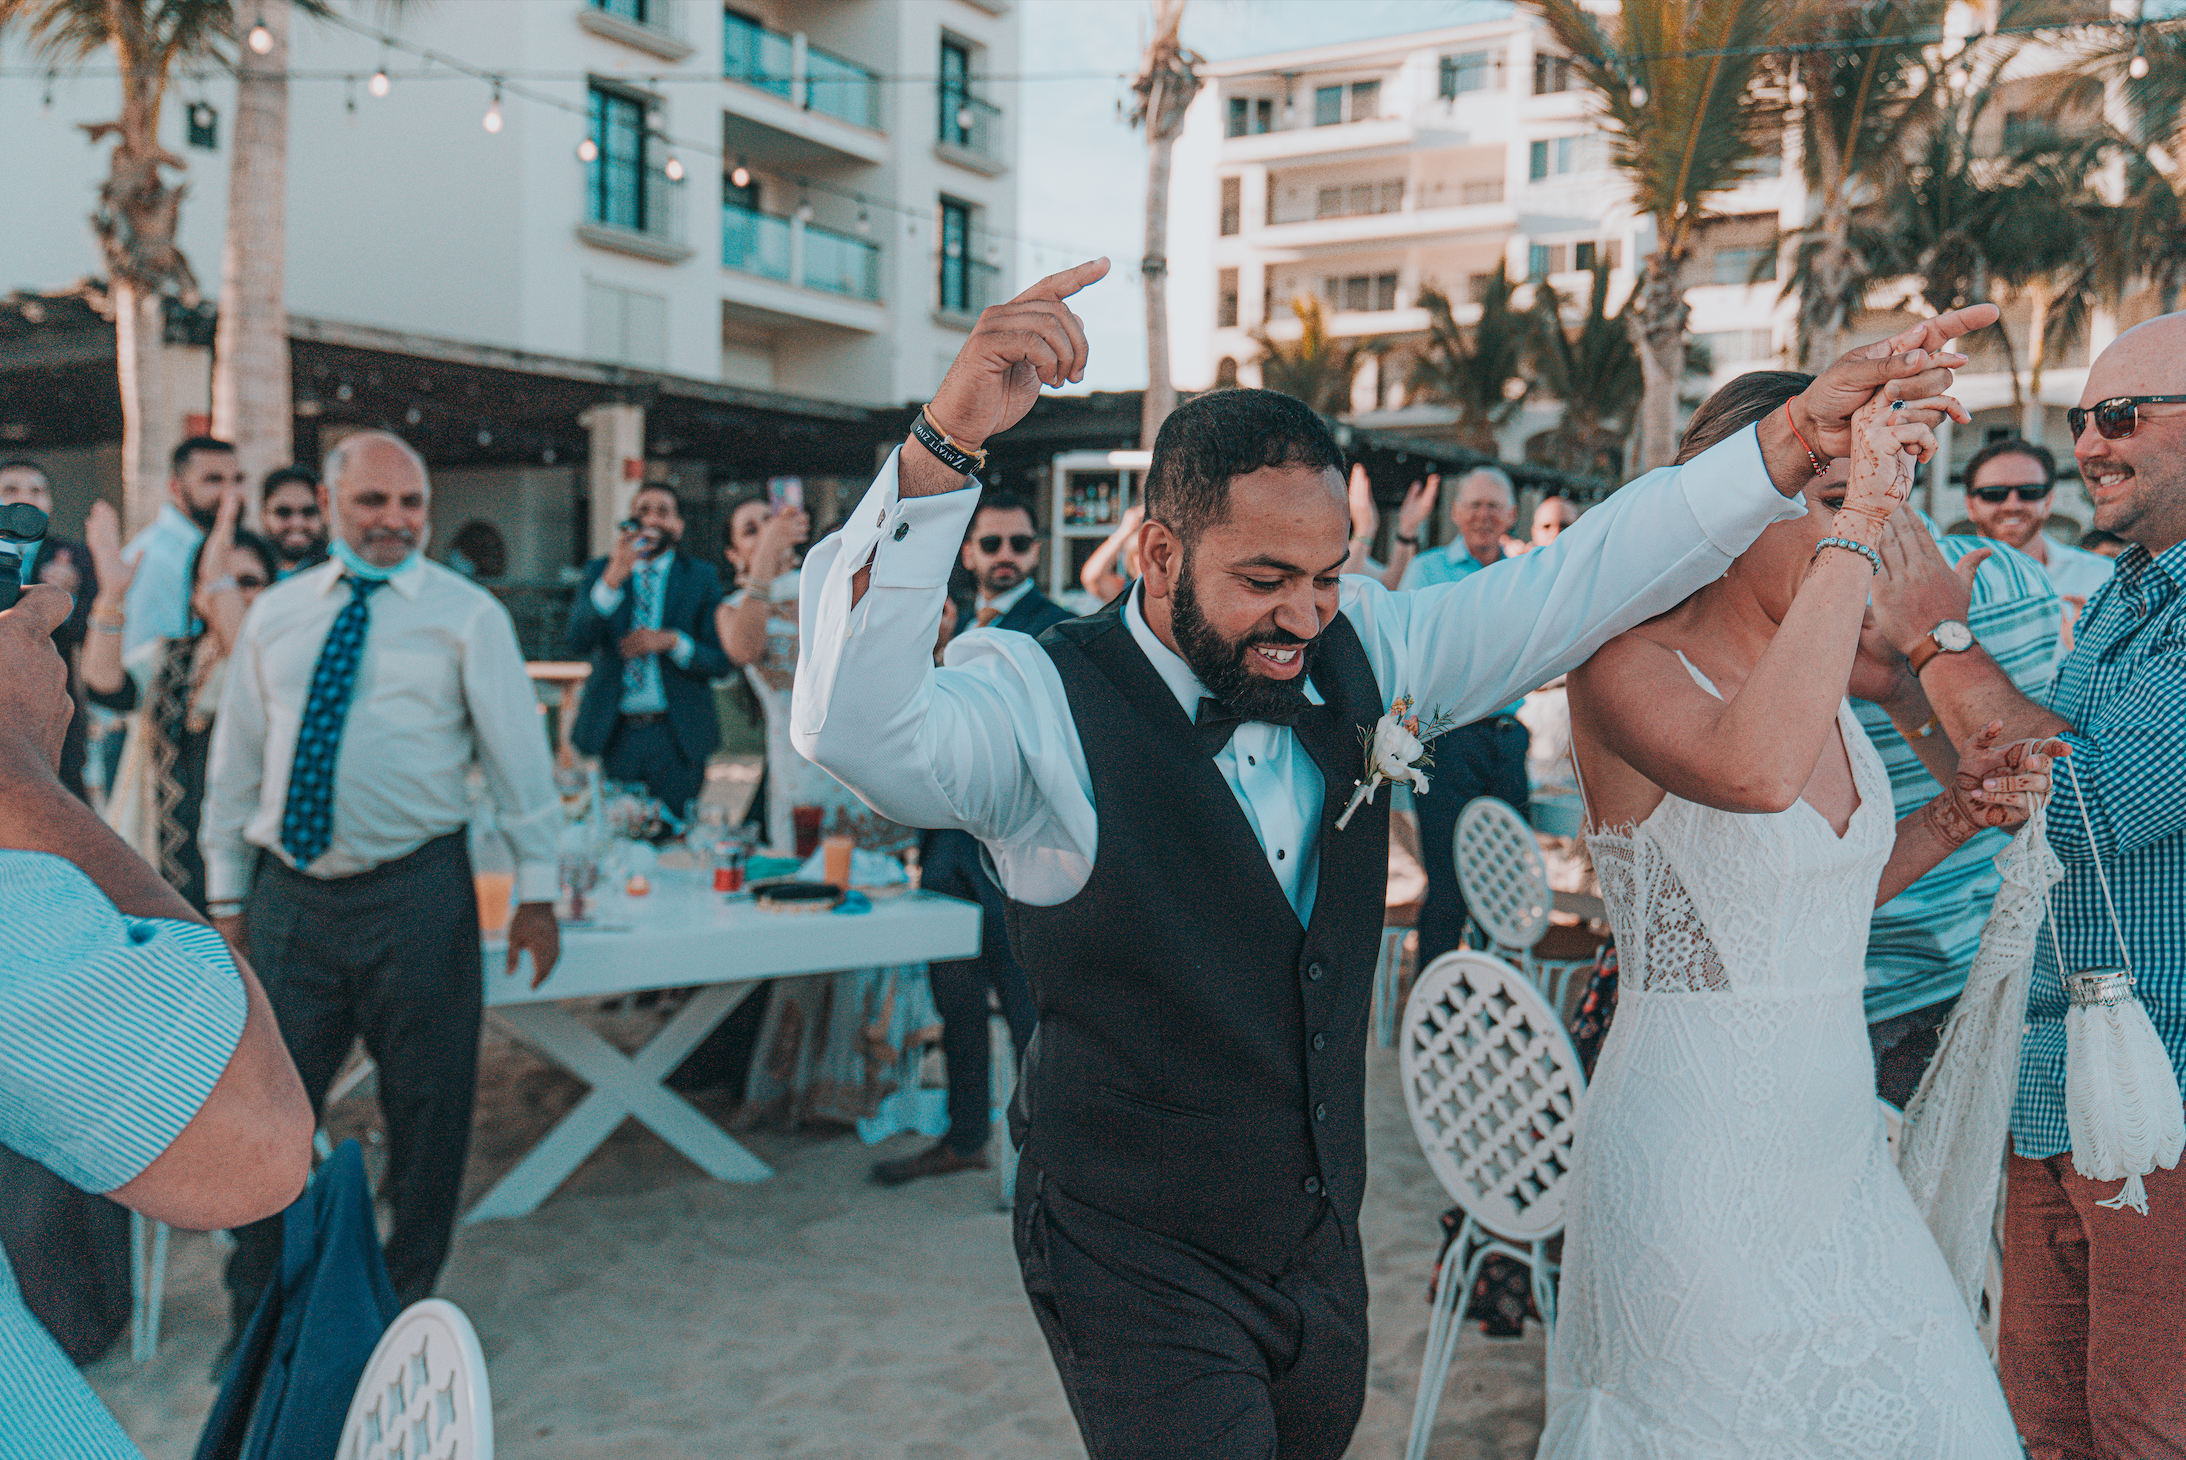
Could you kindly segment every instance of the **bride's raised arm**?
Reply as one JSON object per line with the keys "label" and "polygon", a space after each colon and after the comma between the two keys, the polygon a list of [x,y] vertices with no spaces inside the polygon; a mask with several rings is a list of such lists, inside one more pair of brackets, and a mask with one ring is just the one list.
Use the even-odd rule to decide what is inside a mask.
{"label": "bride's raised arm", "polygon": [[1721,700],[1700,687],[1650,624],[1611,641],[1569,679],[1574,734],[1596,824],[1621,824],[1642,819],[1667,792],[1718,810],[1753,813],[1785,811],[1801,796],[1826,746],[1848,683],[1874,568],[1871,556],[1887,520],[1909,491],[1914,462],[1934,455],[1933,423],[1961,409],[1947,396],[1902,403],[1878,397],[1854,416],[1850,482],[1819,474],[1807,494],[1827,510],[1770,527],[1748,556],[1756,555],[1774,538],[1780,551],[1793,538],[1813,542],[1813,556],[1792,602],[1744,682]]}

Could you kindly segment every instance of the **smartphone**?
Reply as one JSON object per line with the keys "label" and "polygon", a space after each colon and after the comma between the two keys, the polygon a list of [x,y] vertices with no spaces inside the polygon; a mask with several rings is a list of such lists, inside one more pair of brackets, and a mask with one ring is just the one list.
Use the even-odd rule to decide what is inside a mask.
{"label": "smartphone", "polygon": [[802,491],[802,478],[797,476],[779,476],[768,479],[767,490],[770,508],[777,511],[787,508],[802,510],[804,505]]}

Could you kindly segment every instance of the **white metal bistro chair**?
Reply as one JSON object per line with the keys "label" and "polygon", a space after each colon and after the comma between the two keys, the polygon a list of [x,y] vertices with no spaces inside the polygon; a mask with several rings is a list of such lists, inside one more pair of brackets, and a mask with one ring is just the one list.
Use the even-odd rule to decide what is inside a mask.
{"label": "white metal bistro chair", "polygon": [[1415,902],[1385,907],[1385,922],[1380,943],[1371,992],[1373,1025],[1377,1044],[1386,1048],[1393,1044],[1399,1013],[1398,997],[1405,946],[1415,931],[1420,904]]}
{"label": "white metal bistro chair", "polygon": [[1458,819],[1453,839],[1453,854],[1460,888],[1471,916],[1489,941],[1489,951],[1510,957],[1547,996],[1552,1007],[1561,1011],[1568,983],[1579,970],[1592,968],[1594,959],[1548,960],[1536,957],[1535,950],[1550,930],[1554,896],[1534,828],[1507,803],[1492,797],[1477,797],[1466,805]]}
{"label": "white metal bistro chair", "polygon": [[472,1326],[460,1308],[442,1299],[425,1299],[402,1311],[381,1337],[365,1367],[342,1430],[336,1460],[493,1460],[493,1436],[491,1397],[486,1363]]}
{"label": "white metal bistro chair", "polygon": [[1012,1141],[1008,1123],[1008,1111],[1019,1074],[1014,1041],[1007,1020],[997,1011],[990,1018],[990,1157],[996,1176],[996,1205],[999,1210],[1013,1211],[1018,1152]]}
{"label": "white metal bistro chair", "polygon": [[1555,1264],[1547,1255],[1548,1243],[1563,1229],[1576,1111],[1585,1083],[1578,1052],[1540,991],[1510,964],[1481,952],[1459,951],[1440,956],[1416,980],[1404,1013],[1399,1053],[1404,1096],[1416,1139],[1437,1177],[1465,1215],[1438,1282],[1405,1460],[1424,1457],[1468,1295],[1488,1255],[1498,1254],[1528,1265],[1535,1307],[1551,1334],[1556,1317]]}

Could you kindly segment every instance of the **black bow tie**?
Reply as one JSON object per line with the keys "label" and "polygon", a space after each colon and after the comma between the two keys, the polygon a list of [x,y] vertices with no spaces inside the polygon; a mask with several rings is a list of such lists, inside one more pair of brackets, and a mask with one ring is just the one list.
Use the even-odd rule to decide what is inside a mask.
{"label": "black bow tie", "polygon": [[[1200,737],[1204,751],[1211,757],[1225,748],[1238,725],[1246,723],[1248,718],[1237,713],[1226,702],[1204,696],[1200,702],[1194,726]],[[1310,706],[1302,703],[1287,710],[1271,714],[1249,717],[1254,720],[1286,727],[1294,727],[1299,715]]]}

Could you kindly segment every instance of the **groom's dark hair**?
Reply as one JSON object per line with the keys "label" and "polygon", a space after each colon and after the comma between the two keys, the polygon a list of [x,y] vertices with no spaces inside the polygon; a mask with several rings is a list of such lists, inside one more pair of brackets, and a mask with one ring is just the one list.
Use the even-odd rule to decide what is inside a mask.
{"label": "groom's dark hair", "polygon": [[1146,516],[1165,525],[1187,544],[1225,517],[1233,479],[1267,467],[1298,466],[1344,470],[1344,457],[1323,420],[1304,403],[1286,395],[1263,389],[1228,389],[1207,393],[1176,408],[1162,425],[1153,450],[1145,487]]}
{"label": "groom's dark hair", "polygon": [[1690,417],[1673,464],[1684,464],[1744,428],[1754,425],[1804,391],[1816,377],[1800,371],[1762,370],[1739,375],[1710,396]]}

